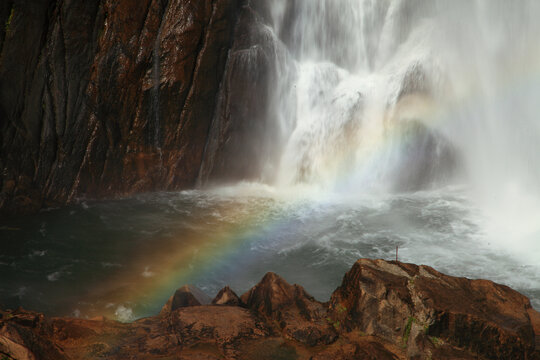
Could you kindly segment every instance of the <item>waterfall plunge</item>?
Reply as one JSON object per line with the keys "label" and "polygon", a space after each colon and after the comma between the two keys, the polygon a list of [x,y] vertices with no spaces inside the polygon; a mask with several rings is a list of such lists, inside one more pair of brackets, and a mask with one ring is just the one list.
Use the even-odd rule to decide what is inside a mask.
{"label": "waterfall plunge", "polygon": [[279,186],[289,186],[300,183],[314,184],[332,192],[385,192],[399,190],[418,190],[453,183],[465,184],[490,220],[486,227],[489,237],[503,245],[514,239],[512,247],[536,260],[540,253],[537,241],[540,216],[540,164],[537,157],[540,152],[540,78],[540,44],[536,38],[540,31],[540,3],[533,0],[516,2],[501,0],[451,1],[439,0],[319,0],[307,1],[274,0],[270,6],[273,30],[295,59],[296,78],[279,87],[294,87],[291,97],[281,97],[274,114],[276,118],[285,119],[292,131],[288,136],[285,146],[275,150],[281,152],[277,181]]}
{"label": "waterfall plunge", "polygon": [[281,186],[300,182],[315,183],[333,191],[363,191],[377,187],[384,191],[391,189],[419,189],[432,180],[436,183],[450,175],[446,168],[456,166],[451,144],[427,124],[435,120],[435,103],[444,82],[442,67],[429,44],[433,41],[434,22],[426,17],[433,9],[409,2],[362,1],[340,0],[275,3],[273,9],[274,28],[297,60],[298,76],[293,85],[296,89],[295,107],[284,106],[279,109],[295,109],[292,113],[281,115],[295,125],[282,155],[279,180]]}

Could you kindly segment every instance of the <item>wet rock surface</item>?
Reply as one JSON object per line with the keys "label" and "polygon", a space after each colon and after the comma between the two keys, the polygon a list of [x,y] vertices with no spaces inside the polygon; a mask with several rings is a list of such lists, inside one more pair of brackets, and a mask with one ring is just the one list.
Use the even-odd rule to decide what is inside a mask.
{"label": "wet rock surface", "polygon": [[212,301],[213,306],[214,305],[223,305],[238,306],[242,305],[242,301],[241,300],[235,292],[228,286],[227,286],[221,290],[220,291]]}
{"label": "wet rock surface", "polygon": [[268,19],[264,17],[268,10],[267,5],[258,0],[252,0],[245,3],[239,12],[239,18],[229,56],[228,62],[218,96],[216,111],[210,131],[200,174],[200,180],[202,184],[224,181],[228,182],[246,179],[255,179],[272,180],[279,159],[275,149],[285,145],[285,136],[277,118],[277,101],[275,89],[280,89],[281,96],[285,96],[292,86],[283,86],[283,79],[279,82],[279,77],[285,77],[286,81],[292,82],[295,71],[295,65],[289,53],[268,25]]}
{"label": "wet rock surface", "polygon": [[317,301],[304,290],[301,286],[288,284],[285,280],[274,273],[267,273],[263,278],[260,283],[244,294],[241,298],[248,308],[276,323],[286,338],[312,346],[323,344],[329,344],[335,341],[337,336],[335,331],[327,320],[327,309],[323,304]]}
{"label": "wet rock surface", "polygon": [[397,344],[401,343],[410,358],[420,358],[427,353],[440,353],[440,347],[452,346],[486,358],[508,359],[530,358],[535,351],[534,325],[529,314],[532,309],[528,298],[509,288],[486,280],[472,280],[444,275],[427,266],[364,259],[357,262],[345,276],[342,284],[333,294],[330,302],[335,316],[340,319],[348,330],[356,329],[370,335],[379,336]]}
{"label": "wet rock surface", "polygon": [[192,306],[205,305],[210,303],[210,298],[202,291],[196,287],[191,285],[186,285],[176,290],[174,295],[170,297],[166,304],[163,307],[160,313],[165,314],[171,313],[173,311],[183,307],[188,307]]}
{"label": "wet rock surface", "polygon": [[[239,145],[247,131],[260,127],[259,138],[264,135],[267,104],[252,103],[251,109],[232,104],[245,95],[229,87],[241,84],[253,99],[265,99],[268,91],[270,64],[268,45],[257,57],[258,71],[247,68],[249,62],[242,49],[269,43],[260,33],[263,25],[256,25],[256,14],[250,9],[248,0],[100,0],[38,1],[6,0],[0,6],[0,169],[0,211],[34,212],[42,207],[64,204],[82,198],[108,198],[148,191],[190,188],[196,185],[205,158],[205,182],[213,177],[228,178],[230,172],[241,178],[249,176],[245,162],[234,157],[246,149]],[[212,143],[226,145],[218,160],[208,159],[219,154],[211,151],[205,152],[212,127],[225,126],[228,130],[212,132]],[[222,81],[232,93],[221,95],[220,110],[216,110]],[[232,46],[234,54],[229,56]]]}
{"label": "wet rock surface", "polygon": [[540,314],[533,309],[526,297],[507,287],[490,281],[451,277],[440,273],[429,267],[381,260],[360,259],[356,262],[328,303],[318,302],[299,285],[291,285],[274,273],[269,273],[255,286],[239,298],[230,288],[226,287],[215,298],[212,305],[200,305],[196,289],[188,286],[179,289],[171,299],[190,299],[175,309],[169,308],[158,316],[138,320],[131,323],[121,323],[103,318],[94,320],[67,318],[48,318],[42,314],[21,310],[0,312],[0,353],[7,359],[164,359],[169,358],[192,359],[428,359],[539,359],[538,343],[540,326]]}

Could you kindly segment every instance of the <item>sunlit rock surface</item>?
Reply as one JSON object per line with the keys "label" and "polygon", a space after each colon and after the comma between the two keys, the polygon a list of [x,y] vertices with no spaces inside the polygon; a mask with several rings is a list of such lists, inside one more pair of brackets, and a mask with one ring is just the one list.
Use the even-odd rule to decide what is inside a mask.
{"label": "sunlit rock surface", "polygon": [[375,335],[385,338],[406,348],[408,356],[413,357],[429,352],[438,355],[433,358],[439,358],[438,345],[443,342],[451,344],[487,358],[516,359],[531,355],[535,349],[535,335],[530,314],[535,313],[530,304],[529,299],[506,286],[485,280],[472,280],[444,275],[427,266],[364,259],[358,261],[345,276],[342,285],[333,293],[330,306],[346,328],[350,330],[356,329],[370,335]]}
{"label": "sunlit rock surface", "polygon": [[216,296],[212,301],[213,306],[214,305],[222,305],[239,306],[242,304],[241,300],[235,292],[228,286],[226,286],[226,287],[219,291],[219,292]]}
{"label": "sunlit rock surface", "polygon": [[[95,358],[119,359],[134,358],[157,359],[161,358],[202,359],[472,359],[539,359],[540,314],[532,309],[527,298],[508,287],[484,280],[472,280],[447,276],[429,267],[381,260],[360,259],[348,272],[328,303],[320,303],[307,294],[300,285],[291,285],[274,273],[268,273],[260,282],[242,296],[241,305],[196,305],[178,308],[167,313],[129,323],[122,323],[105,319],[89,320],[66,318],[51,318],[21,309],[2,311],[0,321],[0,353],[8,359],[72,359]],[[235,298],[231,289],[224,289],[216,299]]]}
{"label": "sunlit rock surface", "polygon": [[171,313],[173,311],[183,307],[188,307],[192,306],[205,305],[210,303],[210,298],[203,292],[199,289],[191,285],[185,285],[177,290],[174,295],[169,298],[167,302],[163,307],[160,313],[165,314]]}

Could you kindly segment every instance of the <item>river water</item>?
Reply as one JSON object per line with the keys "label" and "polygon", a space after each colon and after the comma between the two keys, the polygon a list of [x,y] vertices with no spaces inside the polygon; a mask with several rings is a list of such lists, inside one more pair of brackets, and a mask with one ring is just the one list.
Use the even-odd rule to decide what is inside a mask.
{"label": "river water", "polygon": [[[431,265],[443,272],[454,275],[489,279],[506,284],[530,296],[535,307],[540,310],[540,100],[540,2],[533,0],[276,0],[265,2],[263,38],[272,43],[274,65],[269,116],[274,128],[268,131],[271,153],[256,168],[263,169],[258,179],[222,187],[171,193],[146,194],[127,199],[101,202],[85,201],[60,209],[47,209],[35,215],[0,219],[0,306],[20,306],[53,314],[89,317],[103,314],[125,320],[155,314],[175,289],[186,283],[195,284],[212,296],[227,283],[240,294],[254,284],[269,270],[303,286],[319,300],[326,300],[355,260],[362,257],[393,259],[398,245],[400,261]],[[247,64],[258,63],[248,57],[261,55],[247,48],[243,58]],[[154,62],[154,74],[159,74],[159,62]]]}
{"label": "river water", "polygon": [[431,265],[438,270],[452,275],[489,279],[509,285],[531,297],[534,306],[540,309],[540,269],[537,263],[531,263],[492,242],[483,230],[484,217],[468,199],[467,190],[459,187],[390,195],[356,196],[322,193],[316,188],[299,187],[285,191],[264,185],[246,183],[214,190],[147,194],[128,199],[100,202],[86,202],[65,208],[45,210],[35,215],[2,220],[0,226],[2,253],[0,257],[0,303],[5,307],[23,307],[56,315],[94,316],[103,315],[124,320],[156,314],[176,288],[188,283],[198,286],[212,297],[224,286],[229,284],[239,295],[258,282],[267,271],[274,271],[292,283],[299,283],[318,299],[324,302],[340,283],[344,274],[359,257],[395,259],[395,247],[399,245],[399,261]]}

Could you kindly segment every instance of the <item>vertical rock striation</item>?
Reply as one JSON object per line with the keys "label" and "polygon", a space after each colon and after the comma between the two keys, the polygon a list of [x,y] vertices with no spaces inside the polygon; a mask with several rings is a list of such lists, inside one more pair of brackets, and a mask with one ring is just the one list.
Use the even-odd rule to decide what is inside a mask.
{"label": "vertical rock striation", "polygon": [[0,207],[4,210],[34,210],[45,205],[66,203],[82,197],[109,197],[137,192],[188,187],[194,186],[200,171],[205,146],[214,116],[219,89],[225,70],[240,10],[246,0],[106,0],[96,1],[74,0],[7,0],[0,4],[0,116]]}
{"label": "vertical rock striation", "polygon": [[289,131],[285,130],[285,120],[281,119],[279,106],[284,102],[279,102],[277,96],[282,96],[289,99],[292,86],[290,86],[296,67],[285,45],[275,35],[268,14],[268,2],[252,0],[245,3],[240,12],[228,63],[218,97],[216,112],[210,132],[201,169],[199,181],[203,184],[215,181],[224,182],[242,179],[253,179],[271,181],[275,175],[278,162],[276,149],[285,146],[284,140]]}

